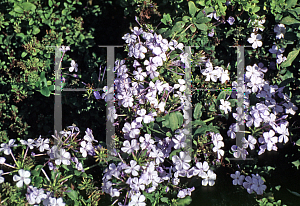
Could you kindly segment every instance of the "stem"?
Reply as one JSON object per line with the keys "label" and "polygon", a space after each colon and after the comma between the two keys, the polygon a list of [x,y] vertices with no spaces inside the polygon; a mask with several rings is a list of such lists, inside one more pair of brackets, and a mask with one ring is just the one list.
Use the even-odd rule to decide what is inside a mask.
{"label": "stem", "polygon": [[73,174],[70,175],[59,180],[58,183],[59,183],[73,176]]}
{"label": "stem", "polygon": [[137,159],[133,151],[132,154],[135,161],[137,161]]}
{"label": "stem", "polygon": [[205,123],[210,121],[214,119],[214,117],[212,117],[203,121],[204,123],[205,121]]}
{"label": "stem", "polygon": [[193,25],[193,23],[189,25],[182,33],[184,33],[187,29]]}
{"label": "stem", "polygon": [[15,162],[17,166],[18,168],[19,166],[12,152],[10,152],[11,155]]}
{"label": "stem", "polygon": [[185,75],[182,73],[178,73],[174,71],[170,70],[172,69],[166,68],[167,69],[173,72],[174,73],[175,73],[179,75]]}
{"label": "stem", "polygon": [[41,169],[47,179],[50,183],[51,185],[51,182],[49,178],[43,168]]}
{"label": "stem", "polygon": [[152,128],[148,127],[146,127],[153,131],[164,135],[166,134],[163,132],[161,132]]}
{"label": "stem", "polygon": [[23,159],[23,163],[24,163],[28,150],[29,146],[28,145]]}
{"label": "stem", "polygon": [[123,163],[126,163],[122,158],[120,155],[120,153],[118,153],[119,158],[120,158]]}
{"label": "stem", "polygon": [[3,173],[2,176],[8,174],[12,173],[10,172],[5,172],[7,173]]}
{"label": "stem", "polygon": [[5,163],[2,164],[5,165],[14,169],[15,169],[17,168],[9,164]]}

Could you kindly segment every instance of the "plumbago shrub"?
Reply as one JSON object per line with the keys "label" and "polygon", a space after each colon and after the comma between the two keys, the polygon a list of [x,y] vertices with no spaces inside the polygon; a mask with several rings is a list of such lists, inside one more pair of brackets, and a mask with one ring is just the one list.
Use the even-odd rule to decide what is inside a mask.
{"label": "plumbago shrub", "polygon": [[[1,205],[106,205],[110,204],[123,205],[188,205],[193,204],[191,196],[201,187],[220,187],[220,177],[225,179],[246,197],[238,205],[281,205],[281,200],[272,198],[272,194],[281,189],[280,183],[272,184],[268,181],[276,168],[260,162],[259,158],[273,151],[273,155],[293,143],[293,149],[300,145],[296,132],[298,124],[294,117],[297,113],[299,95],[295,89],[298,81],[299,51],[299,8],[296,1],[289,1],[280,3],[287,11],[280,10],[271,0],[270,5],[255,1],[244,2],[214,1],[190,1],[183,7],[178,6],[180,16],[166,13],[161,21],[164,27],[157,29],[152,24],[140,25],[123,36],[128,56],[115,62],[114,72],[117,74],[113,85],[106,85],[100,97],[107,102],[113,100],[117,105],[108,108],[109,113],[107,118],[116,128],[113,151],[105,151],[105,143],[97,141],[88,127],[81,138],[79,128],[73,125],[49,138],[42,138],[19,140],[11,139],[1,144],[0,171]],[[244,86],[238,89],[236,79],[236,55],[228,46],[251,45],[245,52]],[[102,179],[95,178],[89,172],[91,168],[99,170],[99,165],[104,169]],[[187,81],[185,65],[189,60],[192,64],[192,82]],[[237,145],[235,138],[240,131],[245,134],[241,147]],[[72,59],[68,72],[78,72],[77,61]],[[295,158],[289,158],[290,164],[299,167],[299,156],[295,151]],[[254,161],[235,161],[227,157],[245,159],[250,156]],[[191,51],[191,60],[185,46],[196,46]],[[297,199],[300,192],[288,189],[291,194]],[[237,101],[242,92],[244,100],[241,107]],[[235,204],[221,201],[210,205]],[[61,51],[65,54],[70,48],[62,46]],[[228,168],[226,176],[221,174],[222,168]],[[252,193],[252,203],[244,202]],[[114,160],[107,159],[107,155],[115,156]],[[95,91],[94,96],[98,100],[100,95]],[[96,158],[92,165],[89,160],[92,157]],[[105,196],[110,196],[112,201],[107,201]],[[245,125],[245,131],[241,131],[241,125]],[[179,0],[178,5],[185,4]]]}

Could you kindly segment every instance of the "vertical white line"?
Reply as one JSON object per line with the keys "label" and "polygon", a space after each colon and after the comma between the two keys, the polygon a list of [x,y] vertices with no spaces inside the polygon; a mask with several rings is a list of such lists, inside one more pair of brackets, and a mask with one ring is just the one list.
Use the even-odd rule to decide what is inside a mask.
{"label": "vertical white line", "polygon": [[61,130],[62,132],[62,113],[61,94],[61,70],[60,66],[61,56],[61,50],[60,52],[58,45],[55,49],[55,90],[54,100],[55,98],[54,105],[54,133],[56,130],[58,134]]}

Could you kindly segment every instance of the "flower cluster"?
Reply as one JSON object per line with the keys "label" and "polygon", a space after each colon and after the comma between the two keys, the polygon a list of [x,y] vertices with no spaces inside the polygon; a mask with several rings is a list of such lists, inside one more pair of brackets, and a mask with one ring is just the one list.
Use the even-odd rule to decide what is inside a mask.
{"label": "flower cluster", "polygon": [[[272,128],[263,133],[263,137],[258,137],[258,142],[261,144],[260,147],[259,155],[265,152],[266,148],[269,151],[273,150],[277,151],[276,143],[285,141],[284,143],[288,142],[288,121],[284,120],[288,116],[285,114],[290,114],[294,115],[298,108],[291,102],[289,97],[282,92],[284,88],[280,88],[276,85],[269,85],[268,81],[263,80],[264,74],[267,70],[261,62],[257,65],[249,66],[246,67],[245,81],[246,85],[243,89],[245,98],[244,103],[245,107],[244,112],[241,107],[237,107],[237,113],[233,113],[233,117],[237,120],[240,125],[246,122],[246,126],[249,127],[253,126],[259,128],[260,126]],[[244,139],[245,145],[241,148],[234,145],[232,148],[235,157],[239,157],[241,154],[244,159],[248,153],[245,149],[249,146],[253,150],[257,141],[250,135],[248,137],[248,141]],[[265,100],[263,100],[250,107],[250,103],[249,96],[251,93],[255,93],[257,98]],[[276,131],[281,137],[274,136]],[[231,132],[230,133],[231,138],[236,135]],[[283,102],[278,102],[279,98],[283,99]]]}
{"label": "flower cluster", "polygon": [[210,80],[216,83],[218,78],[220,80],[222,84],[226,82],[228,80],[229,82],[230,78],[228,72],[228,70],[224,70],[222,67],[218,66],[213,67],[213,66],[209,59],[205,62],[205,69],[202,69],[201,72],[206,77],[205,81],[210,81]]}
{"label": "flower cluster", "polygon": [[[233,185],[243,185],[243,186],[247,191],[250,195],[254,190],[258,195],[262,195],[263,193],[266,189],[267,188],[265,184],[264,186],[264,182],[262,178],[257,174],[256,175],[252,174],[252,178],[251,176],[247,176],[241,175],[239,171],[236,171],[235,174],[230,174],[231,178],[233,178]],[[244,182],[242,181],[247,180]]]}
{"label": "flower cluster", "polygon": [[[208,185],[213,186],[216,179],[216,175],[209,167],[207,162],[198,162],[195,167],[191,167],[191,157],[188,152],[182,151],[170,157],[172,150],[180,150],[186,148],[186,136],[188,133],[178,129],[175,133],[174,137],[165,137],[164,139],[148,134],[142,135],[141,128],[154,121],[157,113],[166,112],[166,101],[169,95],[176,91],[173,97],[179,97],[181,105],[177,110],[181,109],[184,113],[184,119],[187,119],[185,111],[191,107],[190,99],[183,94],[186,88],[186,80],[180,79],[172,86],[160,80],[153,80],[159,76],[158,68],[164,65],[164,62],[169,61],[170,53],[179,51],[180,60],[171,61],[171,65],[180,65],[186,61],[187,55],[182,52],[183,44],[179,43],[175,40],[169,41],[154,33],[150,32],[146,32],[136,27],[132,30],[132,34],[125,34],[123,38],[128,45],[128,56],[134,58],[131,68],[125,62],[125,60],[117,60],[114,69],[117,74],[115,81],[115,89],[116,95],[111,97],[117,102],[119,106],[134,108],[136,116],[131,123],[126,121],[122,129],[125,140],[121,149],[122,153],[116,153],[122,161],[117,164],[111,163],[104,172],[102,190],[114,197],[118,197],[119,204],[126,205],[144,205],[145,198],[142,192],[152,193],[161,185],[166,185],[169,187],[180,184],[180,177],[187,177],[198,176],[202,178],[202,185]],[[213,151],[217,152],[219,157],[224,156],[224,151],[220,149],[224,144],[221,136],[212,134],[215,147]],[[216,69],[215,76],[223,82],[229,79],[227,70],[225,73],[221,67]],[[195,188],[187,188],[178,191],[177,198],[183,198],[191,193]],[[133,156],[130,161],[125,161],[121,156]],[[166,159],[172,159],[171,166],[165,166]],[[148,112],[147,105],[151,105],[152,111]],[[129,71],[133,68],[134,70],[130,78]],[[120,199],[126,193],[126,199]]]}

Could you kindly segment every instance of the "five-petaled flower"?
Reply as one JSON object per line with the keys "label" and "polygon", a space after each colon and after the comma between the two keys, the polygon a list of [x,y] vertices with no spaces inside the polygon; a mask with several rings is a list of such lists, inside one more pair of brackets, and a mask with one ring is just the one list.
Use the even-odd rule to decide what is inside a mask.
{"label": "five-petaled flower", "polygon": [[251,38],[248,38],[248,42],[252,44],[252,48],[255,49],[258,47],[261,47],[262,45],[262,41],[260,41],[262,38],[263,37],[259,34],[257,34],[251,33]]}
{"label": "five-petaled flower", "polygon": [[13,180],[15,181],[19,181],[16,184],[16,186],[20,188],[23,187],[23,183],[25,183],[27,186],[31,181],[31,179],[29,178],[31,174],[29,171],[26,171],[22,169],[21,168],[18,172],[20,176],[16,175],[13,176]]}
{"label": "five-petaled flower", "polygon": [[284,24],[279,24],[274,27],[274,31],[276,34],[276,39],[279,39],[284,38],[284,34],[286,33],[286,29]]}
{"label": "five-petaled flower", "polygon": [[230,102],[226,101],[223,99],[220,100],[221,106],[220,104],[219,108],[224,111],[225,114],[229,113],[227,112],[230,111],[231,113],[231,108],[230,104],[231,106]]}

